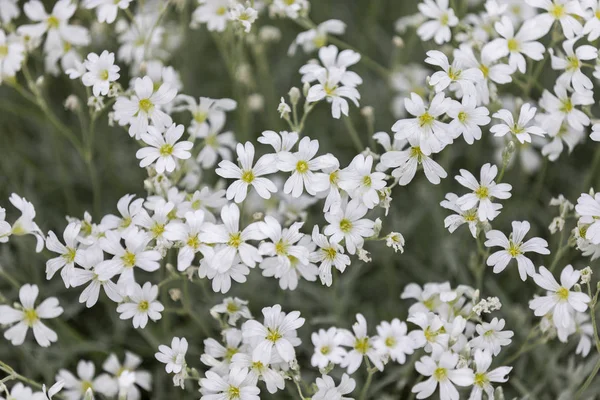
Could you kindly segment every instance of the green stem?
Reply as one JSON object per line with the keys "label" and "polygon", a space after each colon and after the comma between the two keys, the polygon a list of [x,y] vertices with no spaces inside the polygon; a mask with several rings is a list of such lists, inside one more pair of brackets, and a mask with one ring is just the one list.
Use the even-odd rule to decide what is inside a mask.
{"label": "green stem", "polygon": [[597,147],[592,164],[591,168],[588,173],[584,182],[582,190],[583,192],[587,192],[593,183],[593,179],[598,176],[598,172],[600,168],[600,146]]}
{"label": "green stem", "polygon": [[24,376],[17,373],[14,369],[4,362],[0,361],[0,370],[4,372],[14,379],[20,381],[40,390],[42,390],[43,385],[32,380]]}
{"label": "green stem", "polygon": [[576,400],[580,398],[581,396],[586,390],[590,385],[600,370],[600,358],[596,364],[595,364],[594,368],[588,377],[583,385],[577,392],[575,398]]}
{"label": "green stem", "polygon": [[365,355],[365,359],[368,373],[367,379],[360,394],[359,400],[366,400],[367,398],[368,391],[372,382],[373,377],[374,373],[375,375],[376,369],[372,367],[370,361]]}
{"label": "green stem", "polygon": [[363,151],[364,147],[361,140],[359,135],[350,117],[346,117],[342,118],[345,125],[348,130],[353,141],[356,149],[359,153]]}

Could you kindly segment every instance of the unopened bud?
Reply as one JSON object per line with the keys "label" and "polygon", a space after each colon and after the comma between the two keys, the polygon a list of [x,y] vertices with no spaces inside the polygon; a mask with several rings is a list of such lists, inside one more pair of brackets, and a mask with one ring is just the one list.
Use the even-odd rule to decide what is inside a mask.
{"label": "unopened bud", "polygon": [[72,111],[76,111],[80,109],[80,102],[77,96],[76,96],[72,94],[67,97],[64,103],[64,106],[66,110]]}
{"label": "unopened bud", "polygon": [[511,160],[512,156],[516,149],[516,145],[515,144],[512,140],[507,143],[502,153],[502,158],[503,166],[507,166]]}
{"label": "unopened bud", "polygon": [[393,44],[398,48],[403,48],[405,44],[402,38],[398,36],[394,36],[392,40]]}
{"label": "unopened bud", "polygon": [[310,83],[306,82],[305,82],[303,86],[302,92],[303,92],[304,97],[307,97],[308,95],[309,90],[311,86]]}
{"label": "unopened bud", "polygon": [[288,93],[290,101],[292,105],[296,105],[298,102],[301,96],[301,94],[300,90],[296,87],[292,87]]}
{"label": "unopened bud", "polygon": [[181,298],[182,294],[181,290],[177,288],[172,288],[174,289],[170,289],[168,293],[169,293],[170,298],[175,302],[179,301]]}

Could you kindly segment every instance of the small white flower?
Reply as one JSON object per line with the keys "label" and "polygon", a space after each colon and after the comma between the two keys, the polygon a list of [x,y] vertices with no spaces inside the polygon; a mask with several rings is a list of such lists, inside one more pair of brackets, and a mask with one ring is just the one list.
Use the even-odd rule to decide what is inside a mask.
{"label": "small white flower", "polygon": [[[7,37],[4,30],[0,29],[0,84],[2,80],[8,77],[14,77],[21,68],[25,55],[25,47],[18,41],[11,37]],[[0,3],[0,10],[2,7],[2,3]]]}
{"label": "small white flower", "polygon": [[443,71],[436,72],[430,77],[429,84],[434,87],[436,92],[441,92],[454,83],[460,87],[464,96],[471,96],[476,97],[475,84],[485,78],[482,72],[479,68],[470,68],[464,69],[461,60],[456,58],[451,65],[445,54],[437,50],[432,50],[427,52],[427,57],[424,62],[432,65],[439,66]]}
{"label": "small white flower", "polygon": [[552,50],[551,55],[551,65],[554,70],[565,70],[558,79],[561,84],[566,86],[571,85],[576,92],[584,93],[593,89],[593,84],[590,78],[585,75],[581,70],[584,61],[597,59],[598,54],[598,50],[594,47],[590,45],[583,45],[574,50],[574,45],[578,38],[563,41],[563,48],[565,53],[564,58],[555,56]]}
{"label": "small white flower", "polygon": [[88,9],[96,9],[97,18],[100,23],[105,22],[109,24],[113,23],[116,19],[119,9],[124,10],[128,8],[130,3],[133,0],[84,0],[83,6]]}
{"label": "small white flower", "polygon": [[259,158],[253,167],[255,150],[251,142],[246,142],[245,145],[237,144],[236,150],[241,167],[239,167],[230,161],[226,160],[221,161],[215,172],[221,177],[231,179],[237,179],[227,188],[227,199],[239,203],[245,200],[249,186],[252,186],[260,196],[265,199],[269,199],[272,193],[277,192],[277,188],[273,182],[263,175],[271,174],[277,171],[276,159],[270,153]]}
{"label": "small white flower", "polygon": [[485,107],[477,107],[476,97],[472,96],[464,96],[461,104],[457,101],[452,102],[446,114],[454,119],[449,123],[449,127],[454,133],[455,138],[462,135],[465,140],[468,144],[473,144],[475,140],[480,140],[482,132],[480,127],[489,124],[491,120],[489,116],[489,110]]}
{"label": "small white flower", "polygon": [[535,268],[533,262],[523,254],[529,252],[534,252],[540,254],[550,254],[547,241],[543,239],[536,237],[523,242],[525,236],[530,229],[530,224],[526,221],[512,221],[512,227],[513,231],[508,239],[504,233],[495,229],[485,233],[488,240],[484,243],[486,247],[501,247],[505,249],[491,254],[486,261],[487,265],[494,267],[493,273],[501,273],[512,259],[516,259],[518,264],[519,275],[524,282],[528,275],[533,277],[535,273]]}
{"label": "small white flower", "polygon": [[298,46],[302,47],[305,53],[309,53],[326,45],[328,40],[327,36],[331,34],[340,35],[345,34],[346,25],[342,20],[332,19],[321,23],[314,28],[300,33],[291,45],[288,51],[288,55],[294,55]]}
{"label": "small white flower", "polygon": [[537,285],[548,291],[547,295],[534,298],[530,303],[530,307],[534,312],[536,316],[543,316],[551,312],[553,313],[552,321],[558,329],[566,329],[575,324],[574,317],[575,312],[585,312],[591,299],[587,294],[570,290],[579,280],[581,273],[568,264],[561,273],[559,285],[550,271],[543,266],[539,268],[539,273],[533,277]]}
{"label": "small white flower", "polygon": [[368,357],[370,361],[374,364],[376,368],[382,371],[384,367],[383,364],[382,355],[374,346],[373,338],[369,337],[367,333],[367,321],[361,313],[356,315],[357,322],[353,324],[352,328],[353,332],[346,330],[340,330],[341,340],[341,344],[350,348],[341,363],[341,367],[346,368],[349,374],[356,372],[362,363],[364,358]]}
{"label": "small white flower", "polygon": [[227,317],[227,321],[229,325],[235,326],[237,322],[240,318],[244,318],[248,319],[253,318],[247,306],[248,302],[237,298],[228,297],[224,299],[222,303],[212,307],[210,310],[211,315],[216,318],[221,314],[225,314]]}
{"label": "small white flower", "polygon": [[398,232],[390,232],[385,238],[386,242],[386,246],[394,249],[394,252],[400,251],[402,254],[404,251],[405,240],[402,234]]}
{"label": "small white flower", "polygon": [[444,227],[448,229],[451,234],[462,225],[466,223],[472,236],[475,238],[477,237],[477,228],[478,220],[477,209],[473,208],[469,210],[462,210],[461,206],[457,204],[459,197],[453,193],[447,193],[444,200],[439,204],[445,208],[453,211],[457,214],[450,215],[444,219]]}
{"label": "small white flower", "polygon": [[316,379],[317,392],[313,395],[312,400],[353,400],[352,398],[346,397],[343,395],[351,394],[354,390],[356,386],[355,380],[345,373],[342,376],[340,384],[336,387],[334,380],[327,375],[322,375],[322,377]]}
{"label": "small white flower", "polygon": [[492,203],[492,198],[507,199],[511,197],[510,191],[513,187],[509,184],[504,183],[496,184],[494,181],[498,171],[496,166],[488,163],[482,166],[480,172],[480,182],[468,171],[463,169],[460,170],[460,174],[454,178],[462,185],[473,191],[473,192],[462,196],[456,200],[456,204],[459,205],[462,211],[468,211],[478,206],[477,213],[480,221],[492,220],[498,215],[502,206],[496,203]]}
{"label": "small white flower", "polygon": [[35,302],[40,291],[36,285],[24,284],[19,291],[19,298],[21,303],[18,308],[14,308],[4,305],[0,305],[0,324],[7,325],[17,323],[4,332],[4,337],[8,340],[15,346],[23,345],[28,329],[32,328],[34,336],[38,344],[43,347],[49,347],[51,343],[56,342],[58,338],[56,333],[41,322],[41,319],[51,319],[60,316],[63,312],[63,308],[59,306],[59,301],[54,297],[47,298],[35,308]]}
{"label": "small white flower", "polygon": [[457,25],[459,21],[455,14],[453,9],[449,7],[449,0],[425,0],[418,5],[420,13],[429,19],[418,28],[417,33],[423,41],[427,41],[433,38],[436,44],[440,45],[451,40],[451,28]]}
{"label": "small white flower", "polygon": [[141,134],[141,139],[150,146],[139,149],[136,153],[136,157],[141,160],[140,167],[144,168],[156,162],[155,168],[157,173],[161,174],[164,172],[173,172],[177,166],[176,159],[186,160],[191,157],[190,151],[193,147],[193,143],[188,141],[177,142],[184,133],[184,126],[173,124],[166,131],[164,135],[156,128],[152,126],[147,127],[147,133]]}
{"label": "small white flower", "polygon": [[149,120],[151,120],[156,129],[162,129],[171,126],[173,122],[170,116],[160,108],[173,101],[178,91],[164,82],[155,92],[153,82],[149,76],[134,79],[134,88],[135,94],[129,98],[122,96],[118,97],[114,107],[114,116],[116,121],[122,126],[129,125],[129,135],[138,139],[148,131]]}
{"label": "small white flower", "polygon": [[83,74],[82,79],[83,84],[88,87],[92,86],[93,95],[97,97],[101,95],[104,96],[108,95],[110,87],[110,83],[118,80],[120,76],[119,74],[120,66],[114,65],[115,55],[105,50],[99,56],[95,53],[89,53],[85,62],[84,63],[87,72]]}
{"label": "small white flower", "polygon": [[158,296],[158,286],[147,282],[142,286],[136,283],[134,283],[127,288],[128,292],[128,300],[118,306],[116,311],[120,314],[120,318],[124,320],[134,318],[132,320],[134,328],[145,328],[149,319],[155,322],[162,317],[160,313],[164,310],[164,306],[156,300]]}
{"label": "small white flower", "polygon": [[580,216],[579,222],[583,224],[589,224],[585,232],[585,238],[593,244],[597,245],[600,244],[600,193],[597,193],[593,196],[584,192],[578,199],[575,209]]}
{"label": "small white flower", "polygon": [[317,332],[313,332],[311,335],[311,340],[314,347],[314,352],[311,358],[311,366],[321,369],[326,367],[331,363],[335,365],[341,364],[347,352],[341,347],[342,341],[342,336],[337,328],[332,327],[327,330],[321,329]]}
{"label": "small white flower", "polygon": [[65,241],[65,245],[63,245],[52,231],[48,231],[48,237],[46,243],[46,247],[51,251],[60,255],[51,259],[46,262],[46,275],[47,281],[51,279],[57,271],[61,270],[61,276],[66,288],[69,288],[71,276],[76,263],[81,265],[81,252],[78,248],[78,242],[77,238],[81,229],[81,225],[76,222],[71,222],[65,229],[63,236]]}
{"label": "small white flower", "polygon": [[233,5],[229,12],[230,18],[233,21],[237,21],[243,28],[246,33],[250,32],[252,25],[258,17],[258,12],[254,8],[250,7],[246,7],[243,5],[238,3]]}
{"label": "small white flower", "polygon": [[493,318],[491,322],[483,322],[475,327],[476,331],[479,336],[473,338],[470,343],[474,348],[486,350],[496,356],[499,354],[503,346],[508,346],[512,341],[511,339],[514,335],[513,331],[507,330],[503,330],[505,325],[505,320],[503,319]]}
{"label": "small white flower", "polygon": [[406,355],[413,354],[416,345],[407,333],[407,327],[406,323],[394,318],[391,322],[383,321],[377,327],[377,331],[378,335],[374,338],[374,347],[382,353],[387,355],[394,361],[400,364],[404,364],[406,361]]}
{"label": "small white flower", "polygon": [[339,182],[336,184],[343,190],[350,194],[351,198],[356,198],[369,209],[374,208],[379,202],[379,196],[378,191],[383,189],[386,185],[385,174],[381,172],[372,172],[373,156],[364,156],[360,154],[355,156],[350,165],[339,173]]}
{"label": "small white flower", "polygon": [[563,33],[567,39],[572,39],[582,33],[583,27],[576,17],[586,18],[579,0],[524,0],[528,5],[545,10],[545,12],[538,14],[529,20],[532,26],[537,26],[540,32],[543,32],[544,35],[548,33],[555,22],[559,22],[562,28]]}
{"label": "small white flower", "polygon": [[319,232],[319,227],[315,225],[312,232],[312,241],[318,246],[318,250],[311,253],[309,257],[311,262],[316,263],[320,263],[319,268],[319,276],[322,284],[329,286],[332,284],[332,266],[333,266],[342,273],[343,273],[351,261],[348,255],[344,254],[344,248],[337,242],[327,237]]}
{"label": "small white flower", "polygon": [[266,307],[261,310],[264,317],[264,325],[255,320],[250,320],[245,322],[242,327],[242,333],[245,341],[251,342],[253,348],[252,357],[253,361],[258,361],[264,364],[269,364],[273,356],[278,355],[283,361],[288,362],[294,360],[296,356],[294,348],[300,345],[301,341],[297,336],[296,330],[304,325],[305,319],[300,317],[300,312],[294,311],[288,313],[282,312],[280,304],[272,307]]}
{"label": "small white flower", "polygon": [[472,370],[468,368],[456,368],[459,360],[459,356],[449,351],[445,351],[439,355],[433,357],[429,356],[422,357],[415,365],[415,369],[422,375],[428,378],[428,379],[415,385],[412,389],[412,393],[417,393],[417,398],[422,399],[430,397],[439,385],[440,389],[440,400],[459,400],[459,394],[455,386],[471,386],[474,382],[474,374]]}
{"label": "small white flower", "polygon": [[171,222],[165,228],[164,237],[173,242],[179,242],[180,246],[178,251],[177,264],[178,271],[185,271],[191,264],[197,252],[208,253],[209,247],[200,241],[200,235],[204,221],[204,213],[201,209],[196,211],[190,211],[185,214],[185,223],[178,221]]}
{"label": "small white flower", "polygon": [[167,373],[172,373],[179,374],[186,366],[185,356],[188,349],[188,341],[184,338],[173,337],[171,346],[161,345],[159,347],[159,352],[155,353],[155,358],[160,362],[166,364],[165,369]]}
{"label": "small white flower", "polygon": [[208,31],[212,31],[222,32],[226,29],[227,24],[230,20],[229,9],[231,2],[228,0],[206,0],[195,9],[192,15],[192,27],[196,27],[202,23],[206,23]]}
{"label": "small white flower", "polygon": [[140,370],[138,367],[142,364],[142,359],[138,356],[126,350],[124,363],[121,364],[115,354],[110,354],[103,364],[103,369],[114,376],[115,383],[119,388],[119,395],[130,399],[141,399],[141,394],[136,384],[147,391],[151,391],[152,376],[148,371]]}
{"label": "small white flower", "polygon": [[95,377],[95,367],[93,362],[80,360],[77,365],[77,377],[69,371],[65,369],[61,369],[55,377],[56,381],[64,381],[64,391],[63,396],[71,400],[78,400],[85,399],[86,392],[90,390],[108,397],[116,396],[118,389],[108,374],[101,374]]}
{"label": "small white flower", "polygon": [[482,400],[484,391],[486,394],[488,399],[494,399],[494,389],[491,383],[503,383],[508,380],[507,376],[511,371],[513,367],[498,367],[488,372],[492,362],[492,357],[489,351],[478,349],[475,352],[474,357],[475,371],[473,387],[469,399],[472,400]]}
{"label": "small white flower", "polygon": [[203,395],[200,400],[211,400],[215,399],[224,400],[259,400],[260,389],[253,383],[248,380],[248,369],[233,369],[229,371],[223,377],[211,371],[207,371],[204,378],[200,380],[201,392]]}
{"label": "small white flower", "polygon": [[396,151],[394,150],[384,153],[381,158],[381,165],[385,168],[395,168],[392,172],[392,176],[397,179],[399,184],[403,186],[408,185],[413,179],[419,166],[422,165],[424,173],[429,182],[436,185],[440,183],[442,178],[446,178],[447,174],[445,170],[428,155],[423,152],[419,143],[419,139],[409,138],[409,146],[406,150]]}
{"label": "small white flower", "polygon": [[515,136],[520,143],[531,143],[531,135],[544,136],[545,132],[542,128],[535,126],[527,126],[534,117],[537,110],[528,103],[524,103],[521,107],[518,120],[515,121],[511,112],[505,109],[500,110],[493,114],[493,118],[499,119],[505,122],[502,124],[493,125],[490,130],[496,137],[500,137],[510,133]]}
{"label": "small white flower", "polygon": [[367,207],[362,204],[357,200],[352,200],[344,207],[338,206],[331,211],[325,214],[325,218],[329,223],[324,230],[324,235],[331,236],[330,240],[337,243],[343,239],[349,254],[355,254],[358,249],[362,248],[364,242],[364,238],[369,237],[374,235],[374,221],[364,218],[368,210]]}

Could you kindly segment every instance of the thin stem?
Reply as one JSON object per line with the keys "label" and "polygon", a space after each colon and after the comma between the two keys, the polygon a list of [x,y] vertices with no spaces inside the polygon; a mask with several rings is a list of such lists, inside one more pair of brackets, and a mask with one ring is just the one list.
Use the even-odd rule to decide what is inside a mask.
{"label": "thin stem", "polygon": [[301,400],[307,400],[310,398],[305,397],[301,388],[299,380],[294,377],[291,379],[293,379],[299,395]]}
{"label": "thin stem", "polygon": [[370,361],[369,360],[365,355],[365,359],[368,373],[367,379],[360,394],[359,400],[366,400],[367,398],[368,391],[372,382],[373,376],[376,371],[371,365]]}
{"label": "thin stem", "polygon": [[600,358],[595,365],[594,368],[586,380],[582,387],[578,390],[576,394],[575,399],[579,399],[581,396],[586,390],[590,385],[600,370]]}
{"label": "thin stem", "polygon": [[40,390],[42,390],[43,385],[17,373],[14,369],[4,362],[0,361],[0,370],[4,372],[9,375],[13,379],[18,380],[31,386]]}
{"label": "thin stem", "polygon": [[598,176],[598,172],[600,168],[600,146],[597,147],[591,168],[588,173],[584,182],[582,190],[583,192],[587,192],[592,184],[594,178]]}
{"label": "thin stem", "polygon": [[356,149],[359,153],[363,151],[364,147],[361,140],[359,135],[350,117],[345,117],[343,118],[342,118],[347,128],[354,143]]}

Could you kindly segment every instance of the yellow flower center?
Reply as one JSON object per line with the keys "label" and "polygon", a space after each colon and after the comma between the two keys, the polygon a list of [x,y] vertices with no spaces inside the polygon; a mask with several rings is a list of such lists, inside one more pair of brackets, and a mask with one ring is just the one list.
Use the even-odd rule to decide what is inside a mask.
{"label": "yellow flower center", "polygon": [[226,244],[229,246],[236,248],[238,248],[242,242],[241,235],[240,231],[236,233],[230,234],[228,243]]}
{"label": "yellow flower center", "polygon": [[164,157],[172,155],[174,149],[173,145],[169,144],[165,144],[160,147],[159,152],[162,157]]}
{"label": "yellow flower center", "polygon": [[460,122],[464,124],[468,117],[468,116],[466,112],[462,111],[460,112],[459,112],[457,117]]}
{"label": "yellow flower center", "polygon": [[227,349],[226,347],[226,352],[224,358],[229,361],[233,358],[233,356],[239,352],[239,349],[235,348],[228,347]]}
{"label": "yellow flower center", "polygon": [[165,226],[162,224],[156,223],[152,226],[151,231],[151,232],[154,238],[161,236],[164,232],[165,230]]}
{"label": "yellow flower center", "polygon": [[330,86],[329,82],[324,85],[324,90],[328,96],[333,96],[336,89],[337,89],[337,85]]}
{"label": "yellow flower center", "polygon": [[397,342],[395,338],[393,337],[387,337],[385,341],[385,345],[388,347],[393,347],[395,346]]}
{"label": "yellow flower center", "polygon": [[512,242],[512,239],[509,243],[508,253],[514,258],[521,254],[522,254],[522,252],[519,245]]}
{"label": "yellow flower center", "polygon": [[371,177],[367,175],[363,177],[363,185],[367,187],[370,187],[372,183],[372,181]]}
{"label": "yellow flower center", "polygon": [[568,98],[566,99],[561,101],[561,105],[559,109],[561,112],[566,113],[570,113],[573,109],[574,107],[572,102],[570,98]]}
{"label": "yellow flower center", "polygon": [[572,70],[576,70],[580,68],[581,66],[581,64],[579,60],[576,56],[569,56],[571,57],[567,57],[567,65],[566,70],[568,71]]}
{"label": "yellow flower center", "polygon": [[130,217],[125,217],[121,222],[120,227],[122,228],[126,228],[130,226],[132,222],[132,218]]}
{"label": "yellow flower center", "polygon": [[564,4],[553,4],[549,10],[548,11],[549,14],[556,19],[560,19],[566,15],[565,6]]}
{"label": "yellow flower center", "polygon": [[329,346],[323,346],[320,350],[321,354],[325,355],[329,354],[331,350]]}
{"label": "yellow flower center", "polygon": [[281,240],[279,240],[275,245],[275,251],[277,255],[285,255],[287,252],[287,244]]}
{"label": "yellow flower center", "polygon": [[296,171],[302,174],[306,173],[309,169],[308,163],[306,161],[302,160],[300,161],[298,161],[296,167]]}
{"label": "yellow flower center", "polygon": [[283,337],[280,332],[276,329],[274,330],[270,328],[268,328],[267,337],[266,335],[265,339],[274,343],[281,339]]}
{"label": "yellow flower center", "polygon": [[67,263],[71,263],[74,262],[76,254],[76,249],[70,248],[68,248],[67,253],[63,254],[63,256]]}
{"label": "yellow flower center", "polygon": [[442,26],[446,26],[448,24],[449,20],[449,15],[446,13],[445,13],[440,17],[439,21]]}
{"label": "yellow flower center", "polygon": [[241,395],[240,390],[238,387],[230,386],[227,392],[229,397],[229,399],[233,400],[234,399],[239,399]]}
{"label": "yellow flower center", "polygon": [[8,55],[8,46],[6,45],[0,45],[0,57],[2,58]]}
{"label": "yellow flower center", "polygon": [[427,126],[432,124],[435,119],[433,116],[432,116],[427,112],[426,112],[420,116],[419,116],[418,120],[420,128],[421,127]]}
{"label": "yellow flower center", "polygon": [[92,389],[93,391],[93,383],[89,381],[83,381],[81,382],[82,388],[82,393],[86,393],[88,389]]}
{"label": "yellow flower center", "polygon": [[329,260],[334,260],[337,254],[337,250],[332,247],[328,247],[330,248],[324,248],[323,251],[325,252],[326,256]]}
{"label": "yellow flower center", "polygon": [[251,366],[253,367],[251,368],[259,371],[262,371],[264,368],[264,364],[262,362],[258,361],[254,362],[252,362]]}
{"label": "yellow flower center", "polygon": [[243,171],[241,178],[241,180],[249,184],[253,182],[255,178],[255,176],[252,170],[246,170],[248,171]]}
{"label": "yellow flower center", "polygon": [[338,183],[339,179],[339,171],[337,170],[331,173],[330,172],[329,178],[330,184],[335,185]]}
{"label": "yellow flower center", "polygon": [[138,309],[141,311],[147,311],[149,308],[149,302],[145,300],[142,300],[138,305]]}
{"label": "yellow flower center", "polygon": [[34,323],[38,321],[39,317],[35,309],[25,309],[24,312],[24,318],[23,320],[27,326],[32,327]]}
{"label": "yellow flower center", "polygon": [[484,76],[484,78],[488,78],[489,74],[489,67],[485,66],[486,65],[481,64],[479,68],[483,74]]}
{"label": "yellow flower center", "polygon": [[135,254],[131,253],[132,252],[127,251],[121,258],[125,266],[125,267],[130,268],[134,267],[136,262],[136,258]]}
{"label": "yellow flower center", "polygon": [[563,287],[560,287],[557,291],[556,293],[559,299],[563,301],[565,301],[568,299],[569,295],[569,290]]}
{"label": "yellow flower center", "polygon": [[475,375],[474,384],[478,386],[482,387],[488,383],[488,379],[485,373],[476,373]]}
{"label": "yellow flower center", "polygon": [[326,45],[327,45],[327,36],[325,35],[317,35],[313,40],[313,45],[314,43],[315,47],[320,48]]}
{"label": "yellow flower center", "polygon": [[519,51],[520,47],[520,45],[518,41],[514,38],[512,38],[507,41],[507,45],[510,52],[515,52]]}
{"label": "yellow flower center", "polygon": [[233,313],[239,310],[239,307],[233,302],[231,302],[227,304],[226,309],[228,313]]}
{"label": "yellow flower center", "polygon": [[354,347],[354,349],[358,352],[362,354],[366,354],[370,347],[369,340],[368,336],[360,339],[356,339]]}
{"label": "yellow flower center", "polygon": [[148,99],[141,99],[139,102],[139,109],[147,113],[153,108],[153,103]]}
{"label": "yellow flower center", "polygon": [[193,114],[193,116],[194,120],[198,123],[204,123],[207,119],[208,115],[206,112],[200,111]]}
{"label": "yellow flower center", "polygon": [[102,80],[108,80],[109,78],[109,74],[108,70],[104,70],[100,72],[99,77]]}
{"label": "yellow flower center", "polygon": [[187,242],[186,241],[187,246],[192,247],[190,248],[197,249],[200,245],[200,241],[196,235],[192,236],[189,236]]}
{"label": "yellow flower center", "polygon": [[59,27],[60,23],[59,19],[56,17],[52,15],[48,17],[47,22],[49,29],[55,29]]}
{"label": "yellow flower center", "polygon": [[489,191],[488,187],[482,186],[480,186],[475,190],[475,194],[478,199],[485,199],[489,197]]}
{"label": "yellow flower center", "polygon": [[421,150],[419,146],[415,146],[417,147],[411,147],[410,152],[410,157],[412,158],[416,158],[419,164],[420,163],[421,163],[423,159],[424,155]]}
{"label": "yellow flower center", "polygon": [[460,78],[462,71],[460,70],[454,70],[451,66],[448,71],[448,76],[453,80],[457,80]]}
{"label": "yellow flower center", "polygon": [[342,232],[347,233],[351,231],[353,226],[352,222],[349,220],[344,218],[340,221],[339,225]]}
{"label": "yellow flower center", "polygon": [[208,135],[205,139],[205,145],[209,146],[210,147],[217,148],[219,143],[218,142],[216,133],[211,135]]}
{"label": "yellow flower center", "polygon": [[444,368],[439,367],[437,368],[436,368],[433,375],[436,380],[439,381],[443,381],[447,379],[447,370]]}
{"label": "yellow flower center", "polygon": [[477,220],[477,213],[475,209],[474,209],[466,212],[465,213],[463,216],[464,220],[468,222],[473,222]]}

